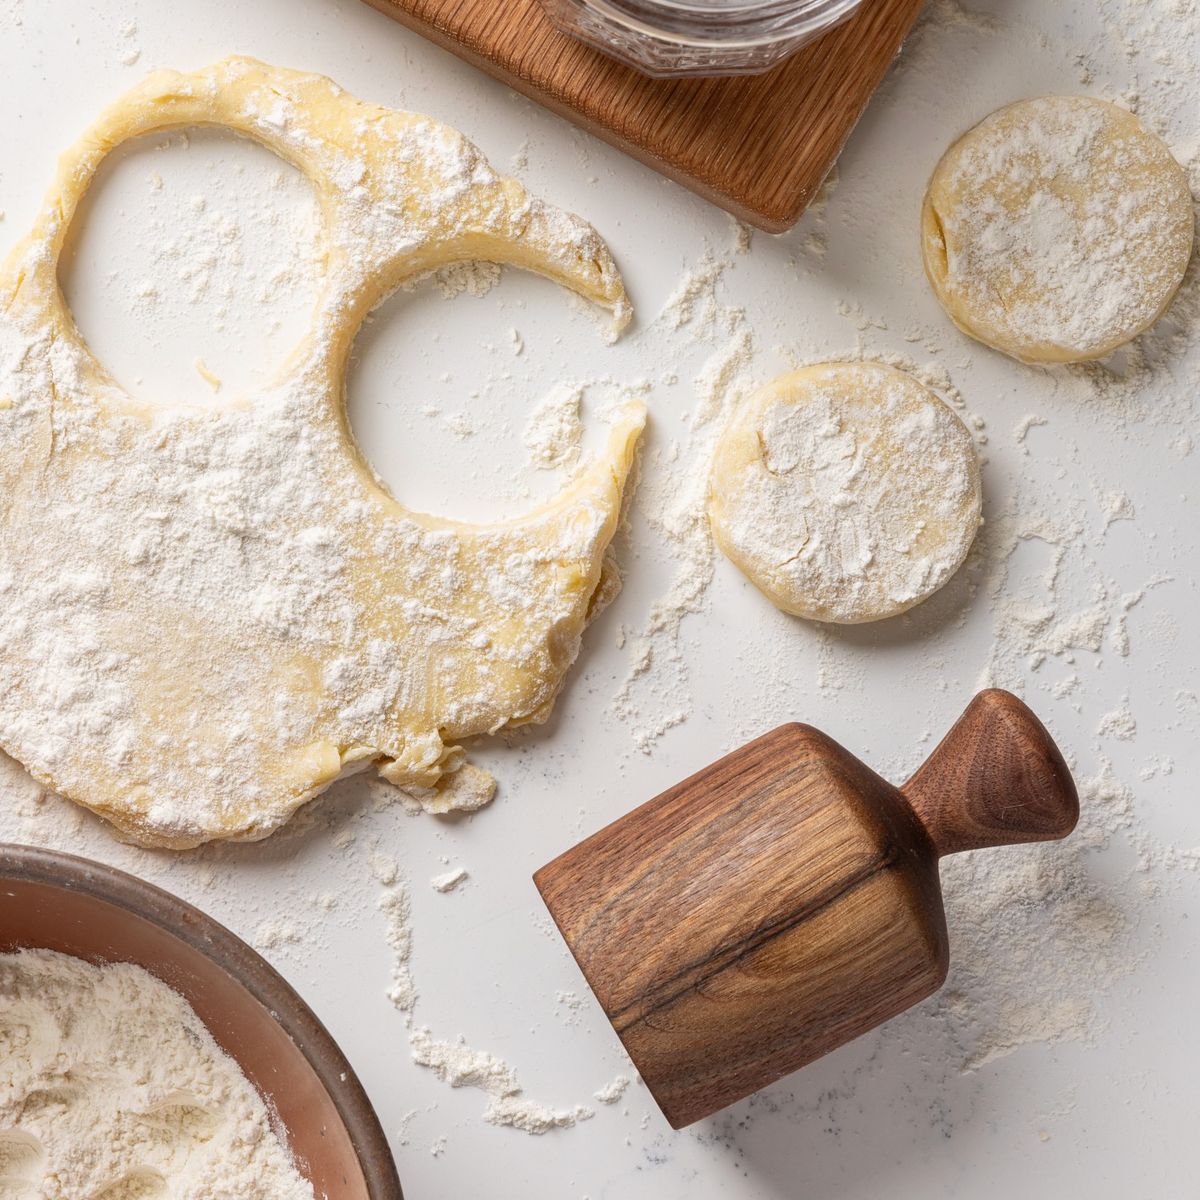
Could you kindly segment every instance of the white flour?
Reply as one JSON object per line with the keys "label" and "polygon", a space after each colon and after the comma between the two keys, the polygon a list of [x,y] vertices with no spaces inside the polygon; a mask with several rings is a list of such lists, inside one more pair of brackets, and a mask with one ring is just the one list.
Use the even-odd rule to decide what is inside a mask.
{"label": "white flour", "polygon": [[484,1092],[490,1099],[482,1118],[490,1124],[511,1127],[533,1135],[541,1135],[553,1129],[570,1127],[595,1115],[587,1106],[577,1105],[567,1109],[553,1109],[525,1098],[511,1066],[486,1051],[474,1050],[461,1041],[454,1043],[433,1040],[428,1027],[417,1027],[410,1033],[410,1042],[414,1061],[433,1070],[438,1077],[453,1087],[470,1087]]}
{"label": "white flour", "polygon": [[[462,1038],[455,1042],[435,1039],[427,1026],[416,1026],[413,1019],[418,999],[410,968],[412,949],[411,908],[407,885],[400,879],[395,861],[378,855],[372,862],[372,871],[385,888],[378,904],[387,916],[387,940],[392,952],[392,981],[388,994],[395,1008],[403,1014],[413,1061],[432,1070],[439,1078],[454,1088],[469,1087],[482,1091],[490,1098],[482,1118],[490,1124],[513,1128],[532,1135],[541,1135],[558,1128],[567,1128],[594,1116],[593,1110],[582,1104],[556,1109],[525,1096],[512,1067],[489,1052],[469,1047]],[[447,891],[467,873],[461,870],[431,881],[436,890]]]}
{"label": "white flour", "polygon": [[630,1083],[629,1076],[618,1074],[614,1079],[594,1093],[595,1099],[603,1104],[610,1105],[618,1103],[624,1095]]}
{"label": "white flour", "polygon": [[583,434],[581,408],[585,387],[577,383],[563,382],[554,387],[535,407],[530,415],[523,434],[523,441],[535,466],[546,469],[568,467],[579,459]]}
{"label": "white flour", "polygon": [[454,890],[470,876],[465,867],[460,866],[431,878],[430,882],[435,891],[445,893]]}
{"label": "white flour", "polygon": [[646,754],[667,731],[687,720],[691,707],[690,672],[681,639],[681,624],[687,616],[701,612],[713,577],[715,552],[705,505],[711,461],[726,415],[751,382],[753,339],[742,308],[721,303],[720,292],[729,257],[717,258],[709,251],[695,268],[686,272],[650,330],[662,330],[674,355],[680,352],[678,337],[687,345],[712,347],[693,385],[699,398],[690,416],[685,446],[675,442],[655,452],[633,501],[672,560],[668,588],[654,600],[640,628],[620,631],[620,645],[628,647],[629,669],[611,704],[614,712],[630,726],[636,746]]}
{"label": "white flour", "polygon": [[233,1061],[219,1047],[182,997],[142,968],[126,963],[97,966],[46,950],[28,950],[0,955],[0,1194],[64,1200],[312,1200],[313,1190],[294,1167],[284,1141],[274,1131],[264,1102]]}
{"label": "white flour", "polygon": [[1127,705],[1121,707],[1104,715],[1097,726],[1097,734],[1102,737],[1109,737],[1127,741],[1131,740],[1136,736],[1137,726],[1136,721]]}

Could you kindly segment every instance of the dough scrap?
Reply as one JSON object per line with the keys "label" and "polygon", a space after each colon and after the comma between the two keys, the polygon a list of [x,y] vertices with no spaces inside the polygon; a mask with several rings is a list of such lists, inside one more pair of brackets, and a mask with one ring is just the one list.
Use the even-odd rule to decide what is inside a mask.
{"label": "dough scrap", "polygon": [[1075,362],[1101,358],[1149,328],[1170,305],[1184,276],[1192,251],[1194,227],[1193,203],[1186,175],[1164,143],[1127,111],[1099,99],[1075,96],[1053,96],[1021,101],[994,112],[952,146],[938,164],[928,186],[922,214],[922,250],[927,276],[949,316],[965,333],[1026,363]]}
{"label": "dough scrap", "polygon": [[714,536],[723,551],[774,604],[795,616],[836,623],[862,623],[896,615],[921,602],[948,581],[966,557],[981,521],[980,469],[971,435],[953,410],[916,380],[895,368],[871,363],[828,363],[778,378],[745,400],[733,414],[717,445],[710,482],[709,513]]}
{"label": "dough scrap", "polygon": [[[263,838],[340,775],[373,765],[398,786],[431,789],[447,805],[455,792],[440,782],[464,761],[457,740],[547,717],[577,649],[595,595],[645,412],[635,401],[613,413],[607,446],[549,502],[509,522],[474,525],[409,510],[382,485],[354,445],[343,407],[345,364],[361,319],[402,281],[447,263],[485,259],[533,269],[627,320],[626,292],[607,248],[588,224],[530,197],[517,182],[499,176],[459,133],[427,118],[363,103],[324,78],[235,57],[194,74],[158,71],[108,109],[67,153],[31,234],[12,251],[0,273],[0,744],[41,782],[99,813],[141,844],[186,848],[213,838]],[[111,378],[82,341],[57,283],[57,263],[73,214],[104,156],[131,137],[188,126],[223,126],[263,144],[306,175],[319,202],[327,267],[308,330],[272,383],[251,396],[219,396],[207,405],[141,404]],[[464,791],[477,802],[490,792],[473,773]]]}

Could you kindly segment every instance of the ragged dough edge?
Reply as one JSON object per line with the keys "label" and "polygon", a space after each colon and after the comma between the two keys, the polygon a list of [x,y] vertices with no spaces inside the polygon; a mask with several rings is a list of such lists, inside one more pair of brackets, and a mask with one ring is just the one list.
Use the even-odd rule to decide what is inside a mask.
{"label": "ragged dough edge", "polygon": [[[463,746],[443,743],[441,730],[411,743],[411,753],[402,759],[383,756],[372,747],[359,745],[340,747],[331,742],[314,743],[307,749],[317,764],[318,782],[280,807],[270,818],[248,824],[244,829],[220,840],[250,842],[264,839],[286,824],[298,809],[310,803],[336,783],[375,766],[381,778],[415,798],[425,812],[437,815],[480,810],[493,800],[498,784],[494,776],[468,762]],[[620,574],[607,546],[595,571],[595,585],[580,622],[562,623],[554,632],[570,659],[536,707],[486,731],[490,735],[525,724],[540,724],[548,720],[579,649],[585,627],[615,599],[621,588]],[[601,460],[585,470],[570,490],[581,488],[585,479],[607,470],[618,494],[632,462],[645,421],[644,405],[630,404],[617,416],[609,443],[617,455],[618,470]],[[179,850],[190,849],[215,839],[190,835],[171,836],[130,816],[122,807],[85,804],[136,845]],[[56,792],[61,790],[50,775],[29,771],[38,782]],[[617,524],[617,506],[606,540],[610,542]]]}
{"label": "ragged dough edge", "polygon": [[[372,747],[360,745],[340,747],[331,742],[312,743],[307,749],[318,771],[317,783],[281,804],[274,813],[218,840],[249,842],[265,839],[282,827],[298,811],[336,783],[375,767],[382,779],[415,798],[425,812],[437,815],[480,810],[493,800],[498,782],[490,773],[468,762],[463,746],[443,743],[441,730],[411,744],[411,754],[402,759],[385,757]],[[492,736],[507,727],[543,723],[548,719],[580,647],[584,629],[618,596],[622,580],[609,544],[620,520],[620,493],[637,451],[646,416],[644,406],[634,401],[614,413],[609,449],[581,470],[566,491],[582,490],[587,480],[607,474],[617,495],[605,539],[606,545],[594,572],[594,586],[578,622],[563,623],[554,632],[569,659],[536,707],[484,732]],[[151,848],[187,850],[216,839],[189,833],[169,834],[130,815],[128,807],[76,801],[105,819],[129,842]],[[68,795],[51,774],[26,765],[27,772],[41,785],[60,795]],[[16,757],[0,735],[0,750]]]}
{"label": "ragged dough edge", "polygon": [[[921,226],[922,261],[927,279],[946,314],[962,333],[1023,363],[1036,366],[1087,362],[1101,359],[1146,332],[1166,313],[1176,298],[1194,249],[1193,197],[1186,173],[1167,146],[1126,109],[1095,97],[1063,97],[1049,96],[1010,104],[994,111],[955,140],[942,156],[930,178],[922,203]],[[963,153],[975,138],[1022,109],[1058,100],[1085,101],[1105,113],[1115,129],[1144,142],[1146,151],[1157,150],[1165,190],[1175,193],[1167,198],[1167,207],[1174,207],[1187,232],[1183,243],[1175,249],[1177,283],[1166,291],[1156,309],[1123,333],[1087,346],[1072,347],[1034,337],[1015,338],[1011,331],[1001,328],[950,285],[947,236],[944,214],[952,208],[951,182]]]}
{"label": "ragged dough edge", "polygon": [[[293,755],[308,785],[275,800],[234,829],[215,829],[196,823],[168,828],[143,816],[153,798],[132,791],[108,803],[94,795],[85,797],[36,762],[24,763],[36,780],[99,813],[129,839],[145,845],[185,848],[216,838],[253,841],[271,834],[297,810],[338,780],[373,765],[398,786],[435,789],[451,808],[477,806],[489,789],[463,767],[464,753],[452,740],[547,717],[578,650],[582,631],[612,579],[603,566],[617,524],[621,495],[645,418],[644,405],[632,402],[614,416],[607,450],[582,468],[556,499],[521,518],[480,529],[514,528],[589,494],[601,497],[609,515],[597,542],[598,554],[572,613],[546,633],[555,668],[520,710],[485,730],[433,730],[407,740],[403,754],[390,757],[369,745],[315,741]],[[128,138],[188,126],[223,126],[254,138],[306,174],[323,209],[334,203],[323,191],[324,175],[293,146],[282,146],[269,130],[246,130],[246,97],[266,87],[309,109],[350,107],[355,115],[397,124],[432,121],[359,102],[323,76],[283,70],[247,58],[232,58],[192,74],[158,70],[109,108],[60,160],[59,172],[30,235],[12,249],[0,274],[0,306],[18,325],[32,313],[43,334],[79,339],[56,282],[57,259],[76,208],[103,157]],[[632,314],[619,273],[605,244],[588,224],[529,196],[518,182],[494,175],[480,154],[455,131],[436,127],[459,148],[469,150],[498,219],[477,235],[458,236],[453,257],[432,256],[429,266],[472,258],[493,258],[542,274],[611,312],[618,331]],[[403,273],[383,273],[346,313],[343,327],[334,331],[349,348],[363,315],[406,279],[420,273],[425,265],[414,260]],[[19,746],[11,745],[0,730],[0,746],[23,762]],[[92,372],[105,387],[118,388],[97,363]],[[456,524],[430,517],[431,527]],[[455,793],[469,798],[455,805]]]}
{"label": "ragged dough edge", "polygon": [[[603,539],[604,548],[591,573],[587,604],[578,611],[576,618],[559,624],[550,634],[567,662],[534,706],[486,732],[493,735],[506,728],[548,721],[555,702],[565,683],[566,672],[577,657],[585,628],[616,598],[621,588],[621,576],[610,544],[621,520],[621,493],[637,452],[639,437],[645,423],[645,409],[640,403],[630,402],[611,413],[613,426],[608,447],[560,497],[576,489],[586,490],[607,472],[612,498]],[[495,793],[495,779],[466,762],[463,747],[443,744],[440,734],[414,758],[383,760],[378,773],[389,782],[418,796],[426,811],[440,813],[453,810],[472,811],[488,804]],[[485,787],[480,776],[492,781],[490,788]],[[428,800],[425,793],[434,792],[437,800]]]}

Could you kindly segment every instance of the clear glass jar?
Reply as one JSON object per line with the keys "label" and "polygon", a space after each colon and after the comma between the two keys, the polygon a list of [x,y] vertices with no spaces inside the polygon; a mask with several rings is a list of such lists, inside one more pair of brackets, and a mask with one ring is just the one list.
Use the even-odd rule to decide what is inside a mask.
{"label": "clear glass jar", "polygon": [[545,9],[560,29],[652,76],[706,76],[762,73],[851,14],[862,0],[541,0]]}

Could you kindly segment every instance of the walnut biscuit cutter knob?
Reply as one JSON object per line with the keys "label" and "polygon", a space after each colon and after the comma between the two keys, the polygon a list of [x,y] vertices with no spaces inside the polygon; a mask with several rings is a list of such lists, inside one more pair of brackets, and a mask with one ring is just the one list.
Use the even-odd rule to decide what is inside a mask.
{"label": "walnut biscuit cutter knob", "polygon": [[583,841],[538,871],[533,878],[554,920],[654,1098],[675,1129],[698,1121],[857,1037],[936,992],[946,977],[950,953],[938,871],[938,859],[960,851],[1063,838],[1078,821],[1078,794],[1059,749],[1033,713],[1011,693],[991,689],[978,694],[930,757],[902,788],[889,784],[830,738],[806,724],[786,724],[728,755]]}

